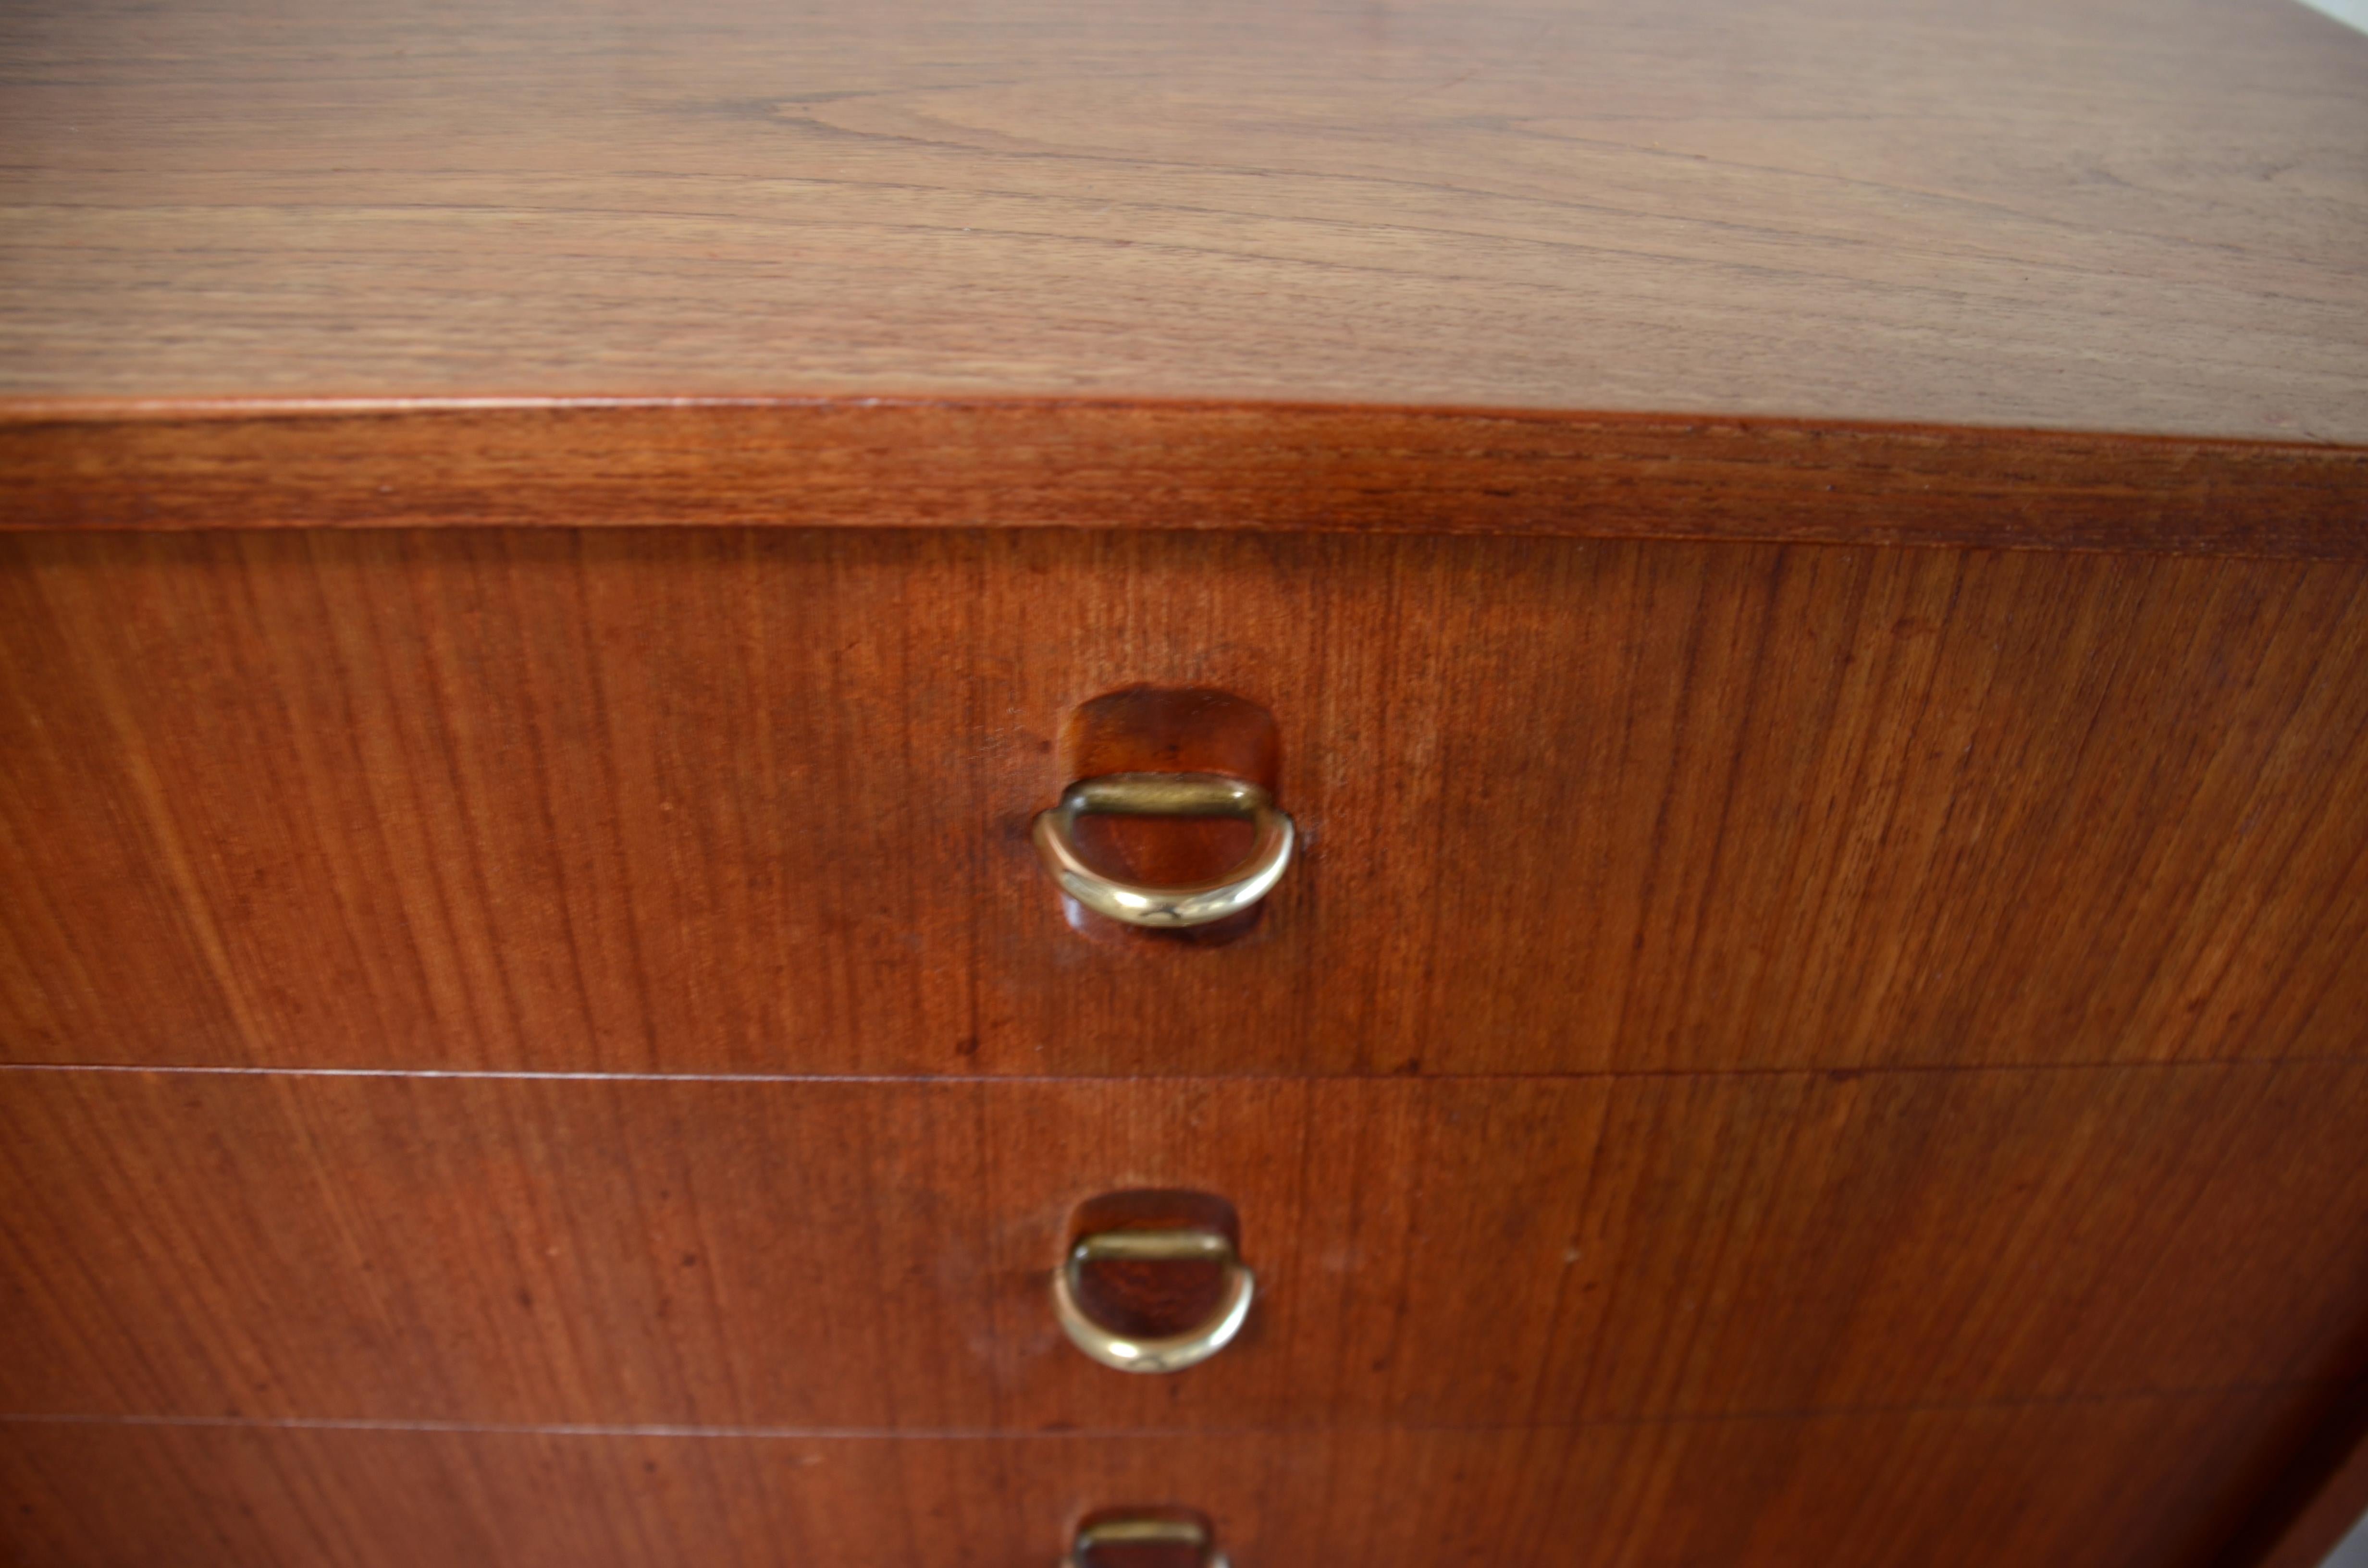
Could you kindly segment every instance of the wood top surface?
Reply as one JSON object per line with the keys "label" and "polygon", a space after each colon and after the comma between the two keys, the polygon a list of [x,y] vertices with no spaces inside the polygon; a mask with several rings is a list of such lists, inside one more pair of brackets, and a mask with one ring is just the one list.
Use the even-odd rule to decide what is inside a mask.
{"label": "wood top surface", "polygon": [[696,0],[664,6],[225,1],[159,7],[80,0],[10,6],[0,41],[0,398],[115,400],[900,394],[1217,399],[1736,415],[2368,443],[2368,40],[2288,0],[2012,0],[1985,7],[1851,0],[1413,4],[781,4]]}

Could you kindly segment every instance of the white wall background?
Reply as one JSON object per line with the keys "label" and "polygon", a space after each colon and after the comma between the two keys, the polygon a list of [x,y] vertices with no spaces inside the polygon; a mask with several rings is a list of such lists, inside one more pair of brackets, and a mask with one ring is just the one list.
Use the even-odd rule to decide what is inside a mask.
{"label": "white wall background", "polygon": [[2364,1518],[2337,1547],[2326,1562],[2324,1568],[2368,1568],[2368,1518]]}
{"label": "white wall background", "polygon": [[[2368,0],[2301,0],[2305,5],[2368,32]],[[2351,1568],[2348,1562],[2343,1568]]]}

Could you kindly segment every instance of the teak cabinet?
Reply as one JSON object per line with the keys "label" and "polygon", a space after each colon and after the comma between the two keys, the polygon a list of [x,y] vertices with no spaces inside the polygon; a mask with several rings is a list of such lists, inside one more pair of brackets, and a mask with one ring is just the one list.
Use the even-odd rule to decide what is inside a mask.
{"label": "teak cabinet", "polygon": [[[477,6],[100,2],[0,17],[0,1544],[36,1564],[848,1564],[854,1568],[1543,1564],[2303,1568],[2368,1501],[2368,40],[2289,1],[1270,6]],[[1056,801],[1187,798],[1215,815],[1063,815],[1084,873],[1170,895],[1263,846],[1289,860],[1249,908],[1185,930],[1130,926],[1063,898],[1039,852]],[[1129,1375],[1119,1363],[1248,1301],[1157,1373]]]}

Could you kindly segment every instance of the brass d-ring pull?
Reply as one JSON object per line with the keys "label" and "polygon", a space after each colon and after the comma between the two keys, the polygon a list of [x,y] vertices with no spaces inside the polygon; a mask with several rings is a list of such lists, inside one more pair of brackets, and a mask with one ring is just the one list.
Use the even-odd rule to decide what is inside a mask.
{"label": "brass d-ring pull", "polygon": [[[1247,1317],[1254,1293],[1255,1278],[1225,1235],[1205,1229],[1110,1230],[1080,1237],[1052,1281],[1056,1319],[1074,1344],[1097,1362],[1121,1370],[1148,1373],[1178,1371],[1209,1358],[1233,1340]],[[1078,1299],[1079,1278],[1085,1266],[1099,1261],[1212,1261],[1223,1264],[1225,1287],[1216,1310],[1206,1322],[1181,1334],[1161,1337],[1134,1336],[1115,1332],[1092,1319]]]}
{"label": "brass d-ring pull", "polygon": [[1089,1522],[1078,1528],[1064,1568],[1097,1568],[1088,1557],[1098,1547],[1159,1546],[1181,1546],[1199,1551],[1203,1568],[1230,1568],[1226,1555],[1215,1546],[1207,1527],[1195,1519],[1151,1517],[1115,1517]]}
{"label": "brass d-ring pull", "polygon": [[[1032,835],[1041,858],[1064,891],[1091,910],[1124,923],[1155,927],[1190,926],[1213,922],[1250,907],[1271,889],[1289,863],[1295,839],[1292,818],[1273,806],[1267,791],[1255,784],[1221,775],[1189,773],[1124,773],[1082,779],[1067,787],[1058,804],[1036,816]],[[1073,827],[1077,816],[1095,813],[1160,816],[1231,816],[1250,821],[1256,832],[1247,858],[1221,879],[1180,886],[1159,887],[1123,882],[1094,871],[1077,856]]]}

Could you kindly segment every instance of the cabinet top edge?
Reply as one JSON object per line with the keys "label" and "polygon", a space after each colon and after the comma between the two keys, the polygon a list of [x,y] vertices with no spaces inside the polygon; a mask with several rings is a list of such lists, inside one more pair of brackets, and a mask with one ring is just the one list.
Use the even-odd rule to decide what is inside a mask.
{"label": "cabinet top edge", "polygon": [[1235,529],[1680,539],[2368,559],[2368,447],[2100,432],[1622,412],[1204,401],[903,395],[841,397],[70,400],[0,398],[0,527],[155,528],[699,526]]}
{"label": "cabinet top edge", "polygon": [[1432,425],[1438,426],[1748,432],[1801,439],[1876,437],[1959,446],[2030,441],[2088,449],[2112,447],[2315,453],[2343,461],[2368,459],[2368,441],[2317,436],[2219,435],[2100,426],[1839,417],[1736,408],[1645,408],[1370,401],[1350,399],[924,390],[653,393],[281,394],[155,396],[0,394],[0,428],[426,419],[461,421],[474,417],[583,417],[751,416],[784,422],[1007,415],[1082,423],[1123,418],[1216,427],[1262,422],[1277,426]]}

